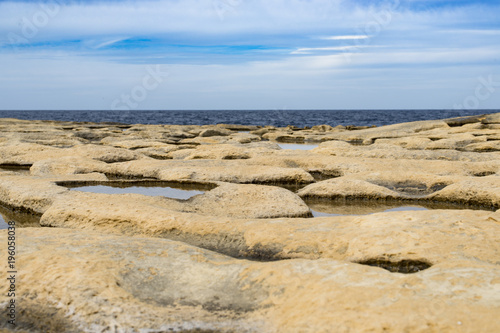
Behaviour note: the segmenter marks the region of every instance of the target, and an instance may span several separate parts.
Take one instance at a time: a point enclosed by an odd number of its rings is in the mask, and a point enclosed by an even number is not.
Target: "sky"
[[[0,110],[132,110],[265,109],[269,110],[320,109],[500,109],[500,1],[438,0],[187,0],[99,0],[83,1],[56,0],[50,1],[0,1]]]

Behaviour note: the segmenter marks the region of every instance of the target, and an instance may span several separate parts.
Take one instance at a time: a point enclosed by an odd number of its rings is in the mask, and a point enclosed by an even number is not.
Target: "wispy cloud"
[[[359,40],[366,39],[370,38],[370,36],[364,35],[345,35],[341,36],[334,36],[322,37],[319,39],[330,40]]]
[[[355,108],[360,99],[346,99],[357,91],[370,91],[392,86],[380,96],[394,95],[403,89],[401,82],[417,78],[414,91],[424,100],[435,92],[429,90],[437,76],[445,82],[447,97],[464,88],[467,82],[500,67],[500,45],[495,39],[500,33],[500,4],[496,1],[470,1],[418,0],[402,1],[395,7],[396,0],[378,1],[348,0],[248,0],[228,3],[239,3],[225,12],[222,19],[214,6],[214,0],[78,1],[57,0],[58,7],[49,12],[43,6],[55,5],[49,1],[0,1],[0,60],[2,64],[0,87],[6,93],[3,107],[27,104],[26,94],[31,94],[30,104],[57,107],[56,100],[45,87],[66,91],[80,107],[98,108],[101,99],[116,95],[115,87],[130,83],[142,73],[140,66],[151,64],[168,64],[172,69],[172,78],[177,85],[162,84],[162,90],[151,94],[151,102],[142,104],[146,108],[180,108],[193,106],[193,95],[199,96],[208,109],[244,100],[257,105],[257,100],[269,101],[271,109],[282,98],[300,96],[306,101],[321,99],[323,108],[340,99]],[[366,28],[381,19],[387,21],[374,33]],[[346,90],[344,95],[321,93],[315,91]],[[386,103],[385,99],[372,97],[373,103]],[[87,91],[91,99],[80,99],[83,91]],[[205,93],[208,89],[215,95],[209,97]],[[271,93],[266,94],[262,87],[266,87]],[[218,103],[215,96],[225,100]],[[101,82],[93,86],[92,81]]]
[[[114,39],[103,41],[95,41],[91,40],[87,41],[87,45],[95,49],[100,49],[106,47],[108,47],[122,41],[126,40],[128,38],[114,38]]]
[[[366,47],[364,46],[357,46],[351,45],[353,46],[347,46],[327,47],[306,48],[298,48],[298,49],[291,52],[290,54],[310,54],[322,51],[346,52],[352,50],[356,50],[360,48],[361,47]]]

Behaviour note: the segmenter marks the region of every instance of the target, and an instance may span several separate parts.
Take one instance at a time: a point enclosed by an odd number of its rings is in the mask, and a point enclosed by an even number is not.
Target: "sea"
[[[493,110],[488,110],[161,110],[139,111],[85,111],[65,110],[22,111],[16,110],[10,111],[4,110],[0,111],[0,118],[13,118],[29,120],[48,120],[86,122],[109,122],[127,124],[167,124],[190,125],[230,124],[285,127],[289,125],[300,127],[319,125],[324,124],[334,126],[340,125],[369,126],[380,126],[413,121],[440,119],[477,115],[500,112],[500,110]]]

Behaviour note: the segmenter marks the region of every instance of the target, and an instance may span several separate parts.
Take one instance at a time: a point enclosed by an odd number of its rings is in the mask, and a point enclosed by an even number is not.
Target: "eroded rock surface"
[[[114,236],[80,230],[58,229],[22,229],[17,233],[21,242],[19,253],[19,271],[24,272],[17,298],[23,310],[18,316],[18,328],[33,331],[105,332],[114,330],[127,332],[154,331],[280,332],[381,331],[443,332],[448,331],[471,331],[494,332],[500,323],[498,315],[500,304],[500,267],[475,259],[439,263],[413,274],[390,273],[387,269],[361,264],[328,259],[314,260],[291,260],[268,263],[258,263],[235,259],[178,242],[158,239]],[[5,305],[6,285],[2,283],[0,301]],[[0,232],[0,240],[5,243],[6,233]],[[0,249],[1,257],[5,260],[5,249]]]
[[[23,214],[34,218],[18,224],[19,264],[24,279],[19,291],[20,308],[18,329],[33,332],[65,331],[76,332],[204,331],[273,332],[456,332],[496,332],[500,324],[500,147],[499,114],[399,124],[377,128],[317,125],[311,128],[225,125],[203,126],[101,124],[0,119],[0,212],[7,220]],[[103,185],[112,183],[125,187],[136,184],[170,182],[179,186],[208,186],[203,193],[185,200],[136,194],[109,194],[89,193],[67,188],[70,184]],[[308,203],[312,201],[325,205],[349,201],[387,207],[412,204],[436,205],[444,202],[449,209],[371,213],[364,209],[344,215],[313,218]],[[313,150],[280,149],[279,142],[318,144]],[[8,301],[3,284],[0,303]],[[4,242],[8,231],[0,230],[0,242]],[[5,248],[0,249],[5,263]]]

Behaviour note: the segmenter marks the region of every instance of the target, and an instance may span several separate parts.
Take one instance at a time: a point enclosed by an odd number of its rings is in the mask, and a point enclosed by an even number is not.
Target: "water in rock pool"
[[[330,213],[318,211],[311,209],[311,210],[313,217],[337,216],[348,215],[365,215],[372,214],[380,212],[403,211],[413,211],[428,210],[428,208],[417,206],[399,206],[401,207],[397,207],[383,210],[385,209],[382,208],[378,209],[374,209],[373,211],[369,212],[353,211],[349,214],[337,213]],[[341,212],[341,210],[338,211]]]
[[[283,127],[290,125],[302,127],[324,124],[333,126],[342,125],[370,126],[374,125],[379,126],[414,121],[451,118],[455,117],[477,115],[491,112],[494,110],[467,109],[427,110],[402,110],[398,109],[388,110],[242,110],[238,111],[232,110],[177,110],[125,111],[121,110],[83,111],[71,110],[70,112],[63,110],[25,111],[17,110],[13,111],[5,110],[0,110],[0,118],[37,119],[68,121],[107,122],[117,122],[129,124],[167,124],[190,125],[229,124],[272,126]]]
[[[30,166],[26,166],[10,165],[0,165],[0,172],[9,172],[21,175],[29,175],[30,173]]]
[[[391,202],[367,201],[356,200],[350,201],[332,201],[322,200],[306,199],[305,201],[311,210],[313,217],[337,216],[354,215],[366,215],[383,212],[406,211],[417,211],[437,209],[481,209],[478,207],[462,206],[453,204],[443,203],[419,203]]]
[[[300,150],[311,150],[319,146],[317,145],[319,144],[293,144],[277,143],[279,144],[277,145],[283,149]]]
[[[0,218],[0,230],[5,229],[7,229],[9,226],[5,220],[1,215]]]
[[[18,212],[6,207],[0,205],[0,229],[6,229],[10,226],[6,223],[10,221],[16,221],[15,228],[30,227],[40,227],[40,217],[27,213]]]
[[[189,190],[181,189],[170,187],[148,187],[142,186],[120,187],[100,185],[95,185],[93,186],[73,187],[72,190],[95,193],[112,194],[127,194],[129,193],[146,195],[151,196],[164,196],[169,198],[186,200],[196,195],[205,193],[204,191],[196,190]]]

